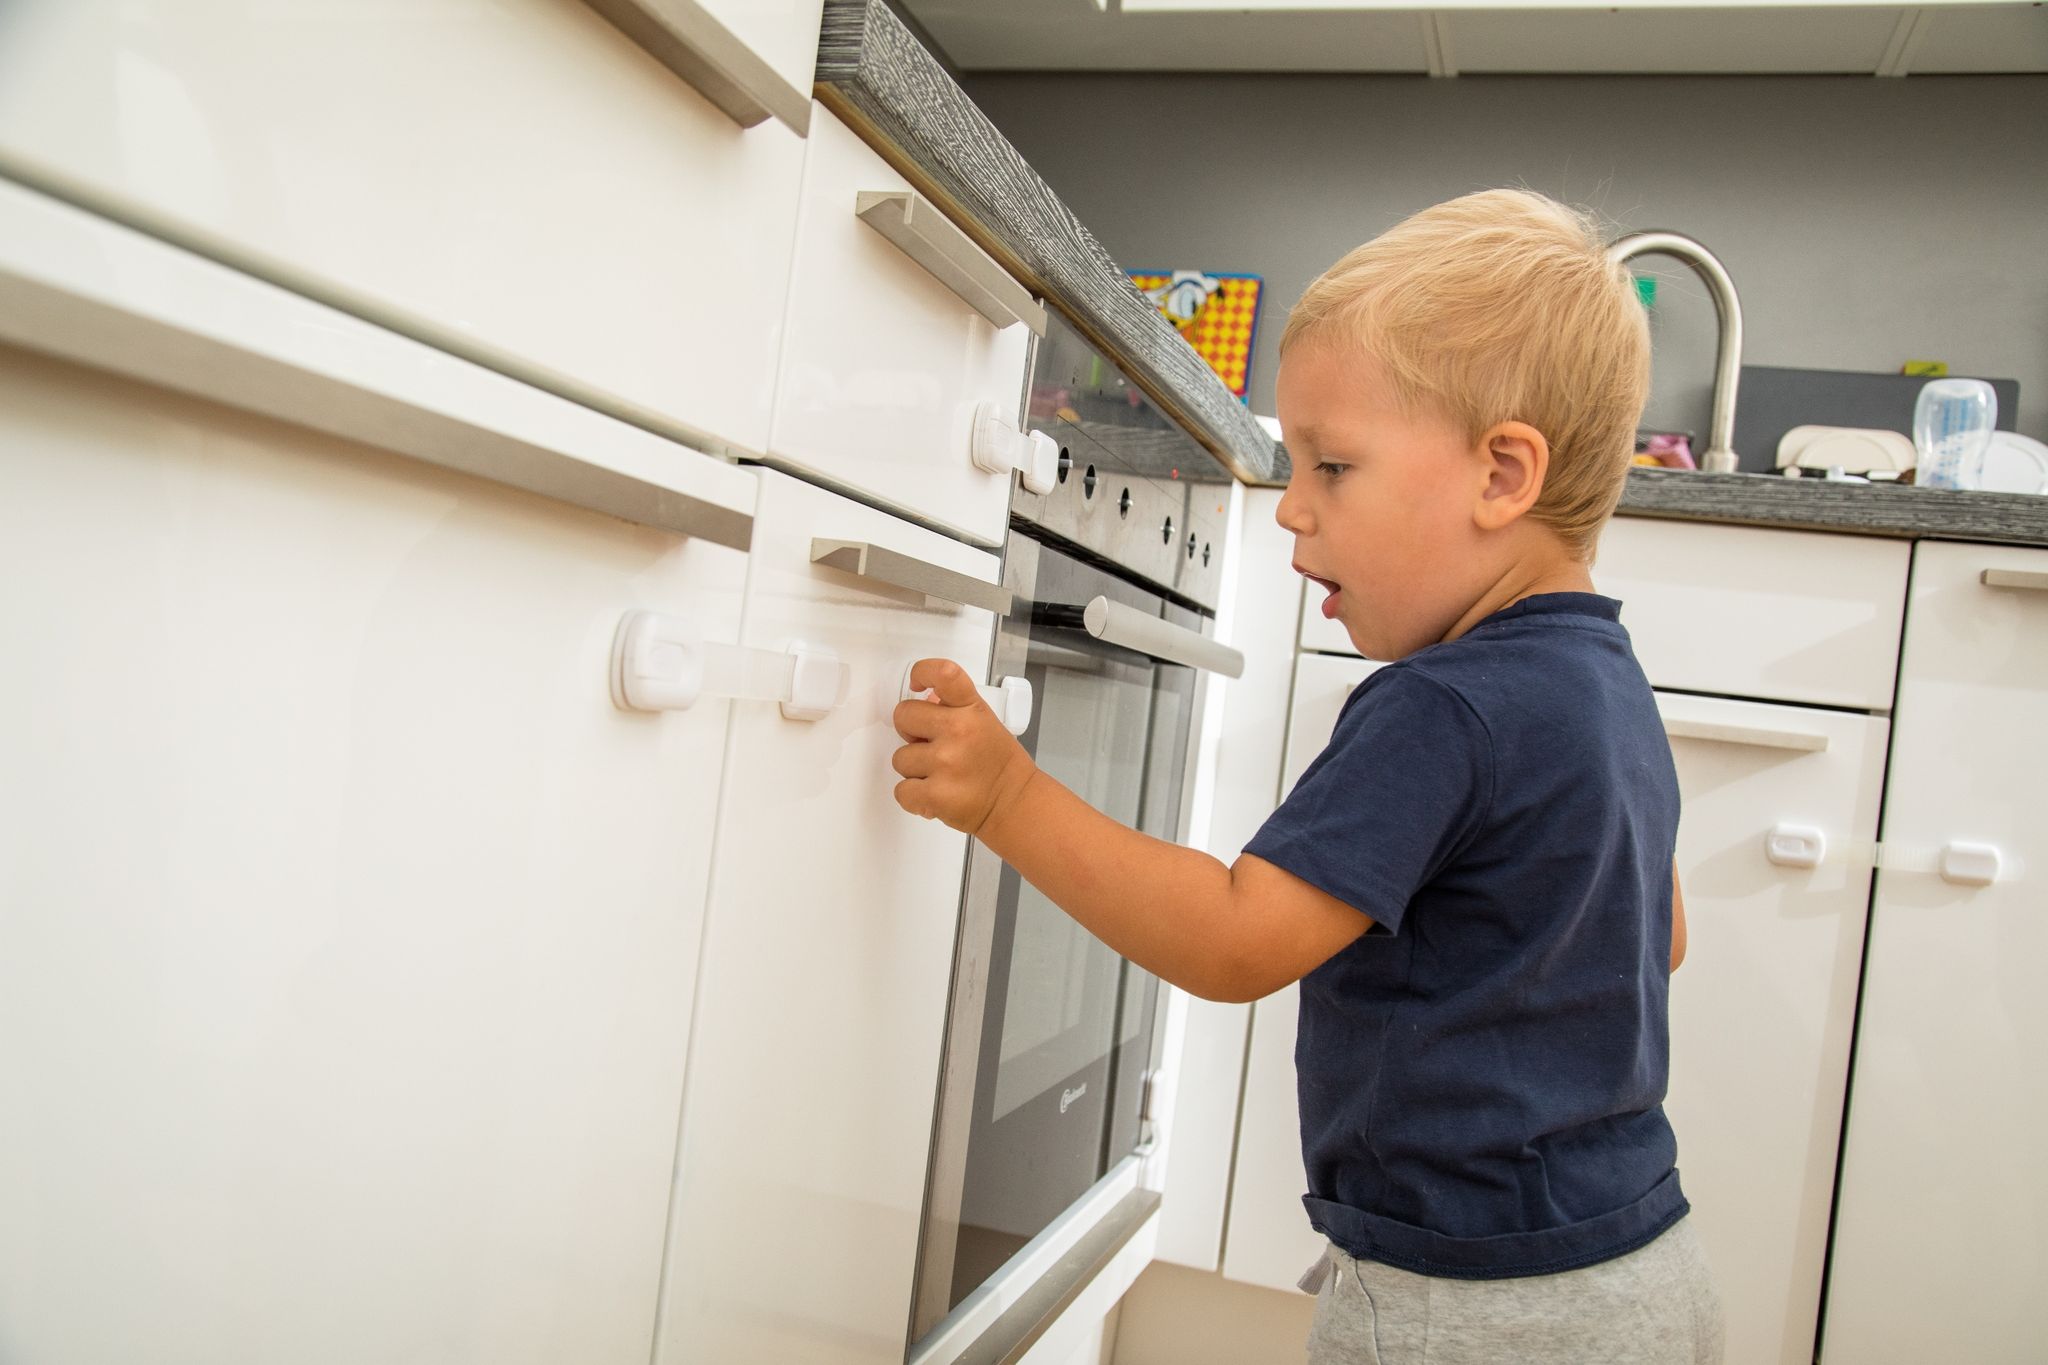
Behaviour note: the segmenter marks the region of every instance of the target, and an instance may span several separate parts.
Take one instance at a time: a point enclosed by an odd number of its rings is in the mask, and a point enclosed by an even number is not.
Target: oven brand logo
[[[1061,1095],[1060,1110],[1061,1114],[1065,1114],[1071,1105],[1079,1100],[1085,1095],[1087,1087],[1085,1082],[1081,1085],[1071,1089],[1064,1089]]]

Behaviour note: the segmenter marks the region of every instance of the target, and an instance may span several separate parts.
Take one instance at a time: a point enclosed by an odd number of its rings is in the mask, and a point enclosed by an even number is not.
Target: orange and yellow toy
[[[1131,280],[1227,384],[1240,401],[1247,401],[1249,365],[1254,344],[1262,279],[1253,275],[1182,270],[1169,272],[1130,272]]]

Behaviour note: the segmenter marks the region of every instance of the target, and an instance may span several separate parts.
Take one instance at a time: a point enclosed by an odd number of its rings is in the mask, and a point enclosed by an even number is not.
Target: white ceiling
[[[1251,0],[898,0],[962,71],[1174,71],[1403,73],[1437,75],[1578,72],[1608,74],[1828,73],[1902,75],[2048,72],[2048,10],[2039,3],[1938,3],[1912,7],[1827,3],[1757,3],[1741,8],[1683,7],[1661,0],[1611,7],[1600,0],[1555,0],[1557,8],[1475,8],[1487,0],[1447,0],[1444,8],[1422,10],[1338,0]]]

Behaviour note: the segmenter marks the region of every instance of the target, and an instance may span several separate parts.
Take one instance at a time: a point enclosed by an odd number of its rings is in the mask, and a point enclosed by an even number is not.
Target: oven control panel
[[[1017,485],[1012,494],[1012,513],[1143,580],[1213,613],[1218,605],[1231,476],[1207,450],[1161,412],[1126,377],[1056,314],[1051,314],[1045,338],[1036,344],[1027,396],[1026,427],[1058,444],[1058,462],[1051,489],[1041,493]]]

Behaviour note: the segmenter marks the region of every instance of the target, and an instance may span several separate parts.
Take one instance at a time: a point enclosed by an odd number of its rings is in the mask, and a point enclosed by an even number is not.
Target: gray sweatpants
[[[1303,1279],[1302,1288],[1318,1295],[1308,1347],[1308,1365],[1659,1365],[1721,1365],[1724,1333],[1721,1305],[1690,1218],[1682,1218],[1649,1244],[1612,1260],[1560,1273],[1509,1279],[1475,1280],[1432,1277],[1352,1257],[1333,1245]]]

